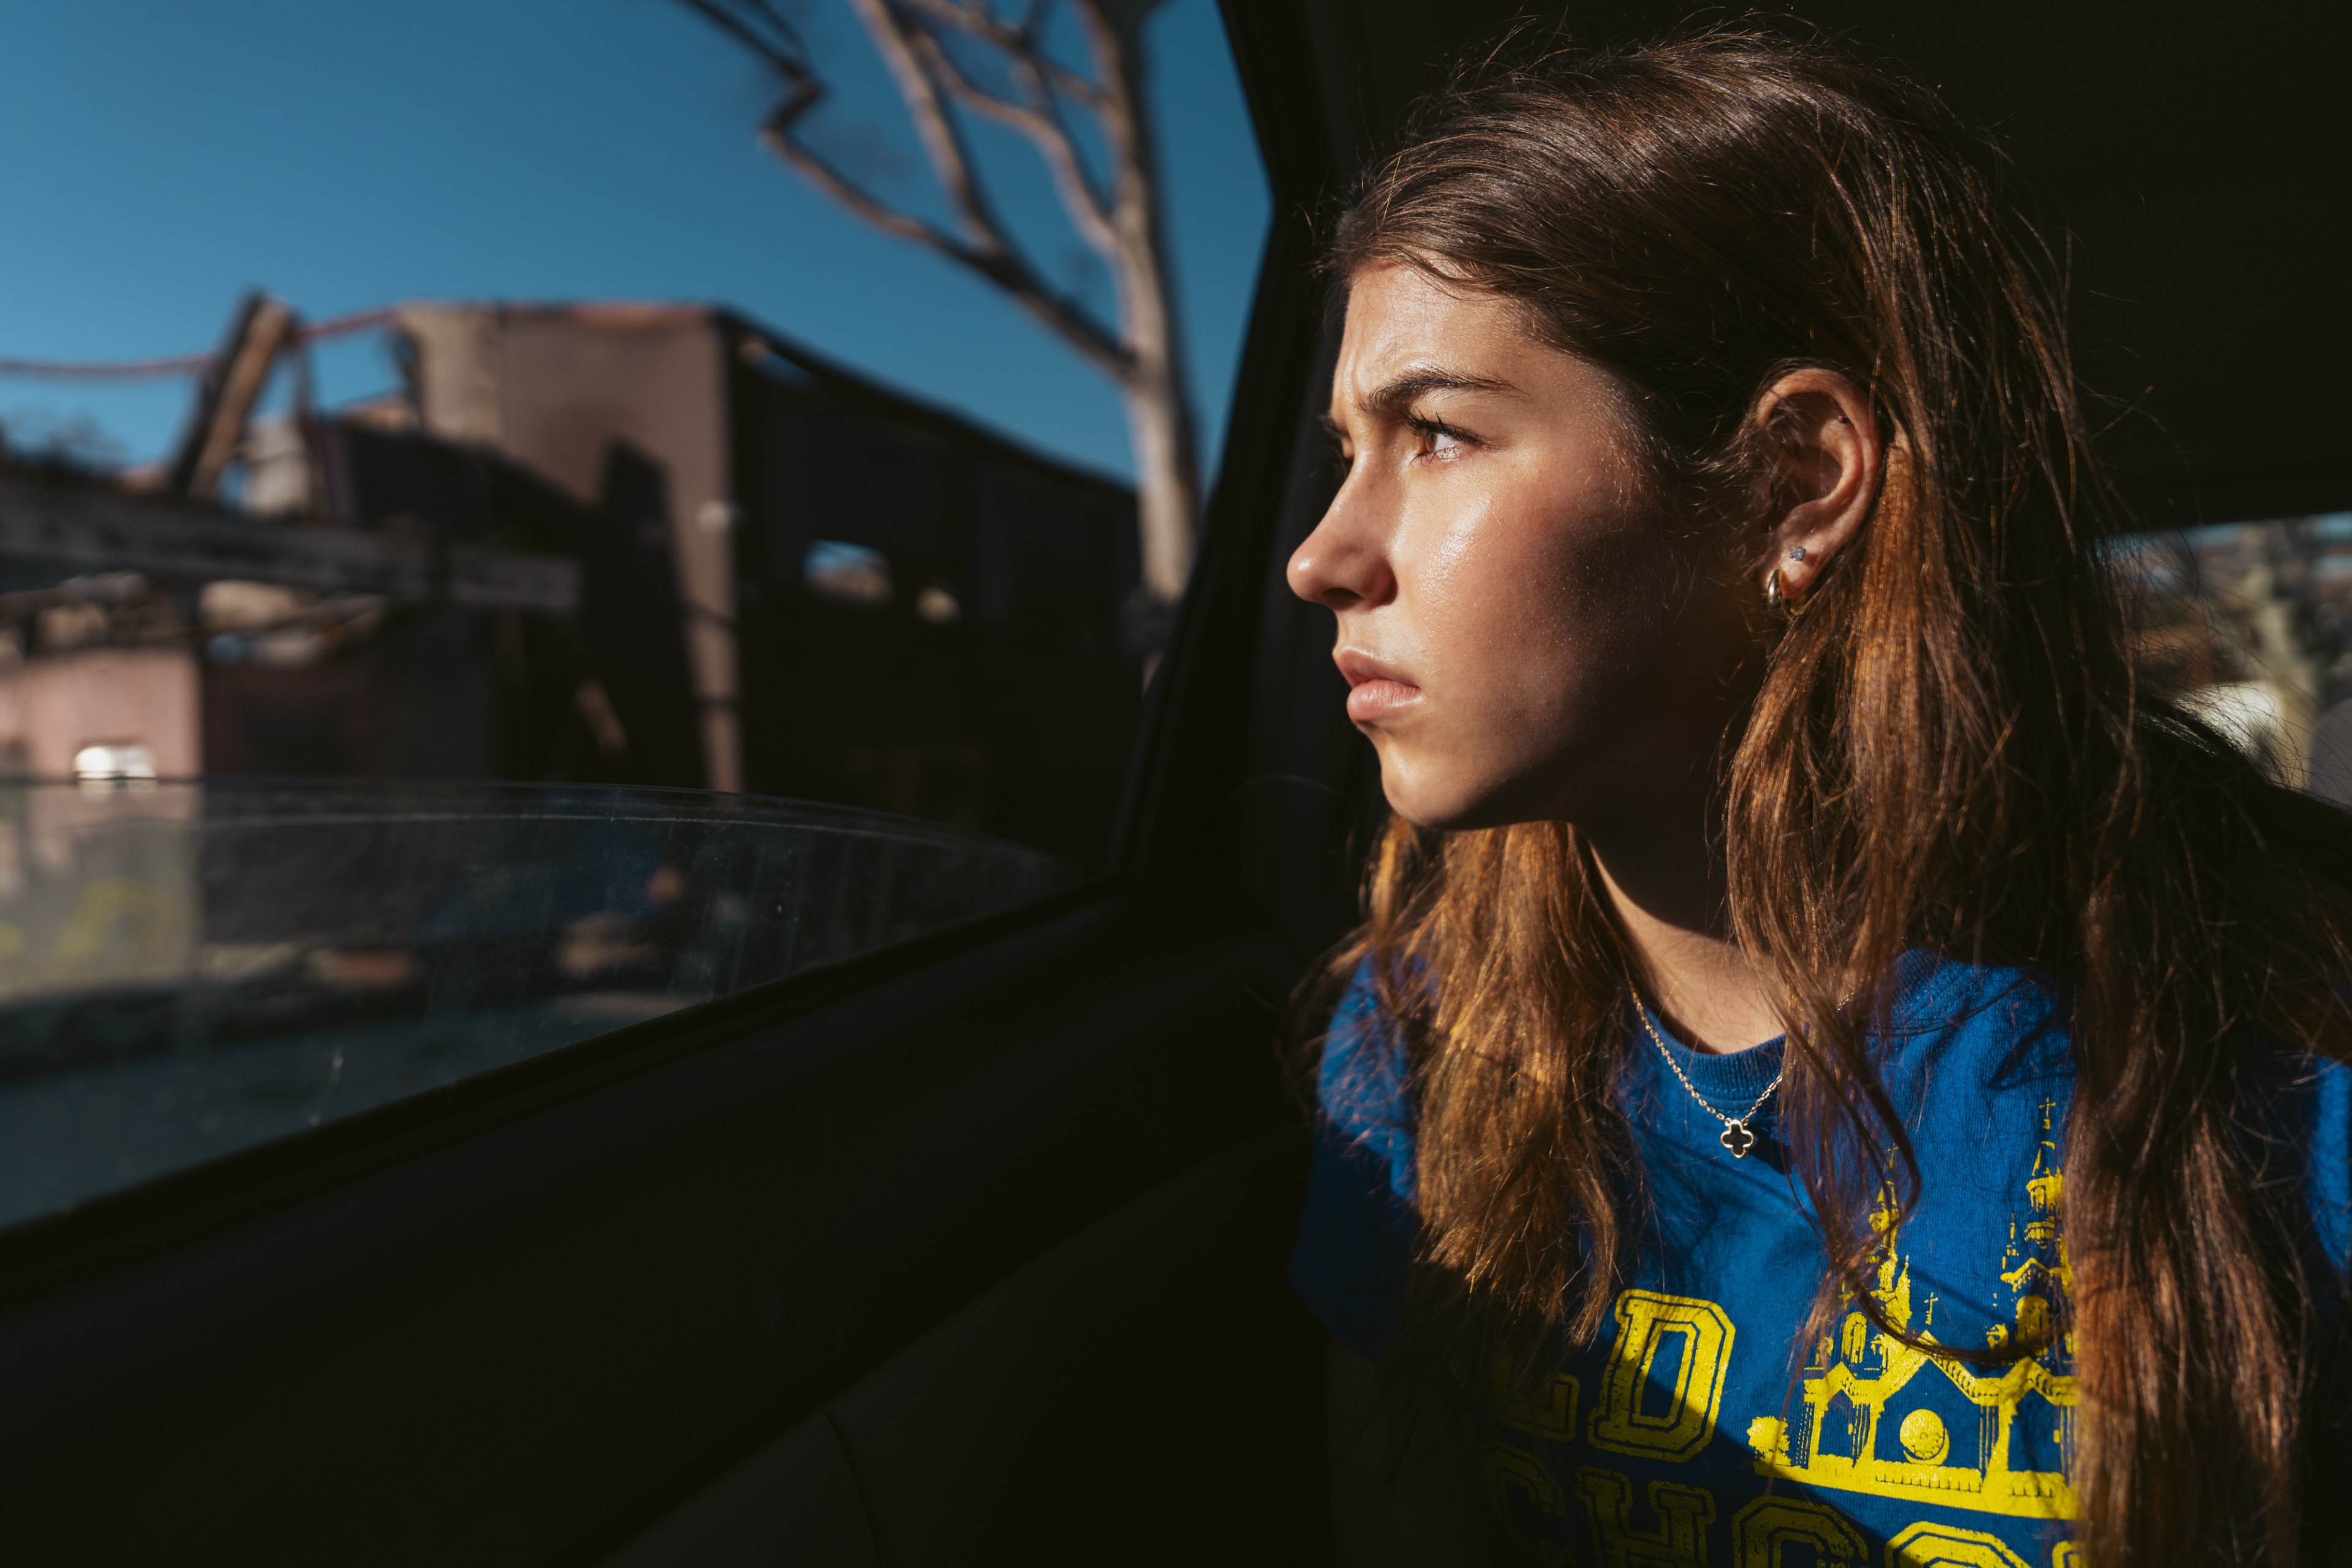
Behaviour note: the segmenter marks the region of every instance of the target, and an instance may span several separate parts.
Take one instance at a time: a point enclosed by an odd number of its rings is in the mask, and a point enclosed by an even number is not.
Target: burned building
[[[0,717],[68,705],[95,679],[117,706],[159,693],[157,713],[107,721],[91,745],[152,729],[142,765],[158,773],[458,776],[716,787],[888,810],[985,831],[1089,859],[1102,845],[1139,708],[1143,664],[1127,629],[1139,573],[1132,496],[1122,486],[1048,460],[813,356],[738,316],[702,307],[415,304],[381,314],[404,382],[397,394],[335,411],[309,407],[299,321],[257,295],[240,308],[155,496],[91,485],[19,485],[0,495],[0,618],[29,661],[0,695]],[[263,389],[284,363],[299,367],[293,411],[256,420]],[[55,776],[71,760],[45,751],[20,770]]]
[[[701,307],[431,305],[394,312],[417,429],[519,462],[577,501],[612,510],[633,486],[641,538],[667,539],[699,747],[699,774],[674,780],[877,808],[959,823],[1090,858],[1102,842],[1139,712],[1143,668],[1125,618],[1140,578],[1133,500],[1125,487],[1051,461],[827,362],[737,315]],[[603,601],[590,566],[589,614]]]
[[[0,467],[0,774],[21,778],[173,778],[216,771],[492,775],[538,764],[502,748],[501,693],[476,676],[485,632],[503,617],[564,622],[580,608],[579,567],[561,553],[326,522],[287,527],[167,497],[131,495],[90,478]]]

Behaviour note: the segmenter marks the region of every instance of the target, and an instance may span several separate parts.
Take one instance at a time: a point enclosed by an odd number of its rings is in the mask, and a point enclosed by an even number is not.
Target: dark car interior
[[[1312,258],[1335,193],[1458,51],[1496,36],[1520,9],[1496,0],[1224,0],[1223,12],[1272,182],[1276,209],[1202,554],[1146,711],[1104,875],[1012,883],[903,938],[845,943],[700,1005],[624,1024],[123,1184],[0,1230],[0,1533],[17,1563],[566,1564],[644,1568],[1013,1563],[1323,1562],[1321,1334],[1282,1282],[1307,1149],[1290,1008],[1295,987],[1351,921],[1360,854],[1382,810],[1371,753],[1346,724],[1325,614],[1286,594],[1280,566],[1327,500],[1332,471],[1315,418],[1337,333]],[[1902,62],[2002,137],[2026,199],[2064,254],[2084,375],[2104,399],[2110,455],[2151,528],[2352,508],[2352,311],[2340,278],[2352,242],[2341,186],[2310,183],[2342,154],[2343,8],[1818,3],[1803,16]],[[1570,6],[1579,37],[1638,38],[1682,20],[1683,7],[1637,3]]]

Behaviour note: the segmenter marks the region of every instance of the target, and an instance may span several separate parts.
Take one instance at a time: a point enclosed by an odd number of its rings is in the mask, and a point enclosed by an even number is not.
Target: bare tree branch
[[[953,98],[973,110],[1028,134],[1040,112],[1034,103],[1017,101],[992,92],[976,83],[930,28],[917,26],[909,31],[928,67]]]
[[[945,194],[963,223],[970,241],[989,250],[1009,254],[1013,247],[976,172],[960,128],[942,102],[940,87],[926,68],[912,34],[920,30],[903,18],[889,0],[849,0],[898,84],[915,131]]]
[[[1191,572],[1198,507],[1197,454],[1159,203],[1152,132],[1147,110],[1142,29],[1160,0],[1070,0],[1087,35],[1097,77],[1108,97],[1097,118],[1109,144],[1112,187],[1111,225],[1119,237],[1122,346],[1137,363],[1128,401],[1139,477],[1138,497],[1145,583],[1163,603],[1180,596]]]
[[[1139,36],[1142,16],[1153,8],[1154,0],[1133,6],[1125,29],[1116,24],[1100,0],[1077,0],[1076,7],[1095,57],[1106,100],[1100,119],[1111,145],[1112,198],[1115,207],[1125,207],[1139,198],[1137,186],[1144,161],[1139,138],[1142,127],[1134,100],[1135,74],[1140,63],[1129,57],[1129,39]]]
[[[721,22],[730,35],[754,50],[784,78],[793,95],[768,117],[762,134],[769,146],[833,199],[883,231],[929,249],[992,282],[1056,335],[1123,385],[1133,375],[1133,357],[1117,333],[1099,323],[1076,298],[1052,286],[1023,252],[998,215],[959,128],[941,99],[945,92],[962,99],[967,79],[929,30],[886,0],[850,0],[894,75],[933,170],[964,232],[960,235],[896,206],[855,181],[797,133],[798,123],[823,96],[824,86],[805,61],[772,46],[713,0],[685,0],[698,13]],[[1095,217],[1091,240],[1116,243],[1089,191],[1080,191],[1086,207],[1071,214],[1083,229]],[[1040,146],[1055,140],[1074,162],[1075,147],[1048,119],[1027,130]],[[996,99],[1006,109],[1023,108]]]
[[[1143,549],[1143,593],[1164,606],[1182,592],[1192,561],[1199,504],[1197,453],[1161,224],[1142,56],[1145,23],[1162,0],[1058,0],[1077,11],[1092,74],[1063,64],[1046,50],[1045,33],[1055,0],[1025,0],[1017,22],[998,14],[997,0],[846,0],[893,78],[953,221],[944,224],[906,210],[850,176],[802,134],[802,125],[828,89],[799,37],[771,0],[682,0],[773,69],[787,90],[761,130],[769,147],[836,203],[881,231],[919,246],[991,283],[1118,384],[1136,450],[1138,526]],[[1103,324],[1074,294],[1051,283],[1003,221],[966,136],[967,116],[988,120],[1024,136],[1045,162],[1068,221],[1108,264],[1118,290],[1117,327]],[[1108,170],[1092,169],[1072,115],[1091,115],[1107,145]],[[994,51],[991,63],[979,64],[972,48]],[[985,80],[1000,63],[1004,78]]]
[[[804,58],[808,57],[808,52],[796,26],[778,9],[772,0],[739,0],[740,4],[748,6],[775,36],[784,40],[790,47]]]
[[[1055,61],[1044,52],[1042,28],[1055,0],[1032,0],[1025,18],[1019,24],[1009,23],[992,14],[980,0],[899,0],[908,9],[958,28],[1011,56],[1028,59],[1055,90],[1091,108],[1099,108],[1104,93],[1101,85]]]
[[[927,29],[915,28],[913,41],[925,64],[952,98],[971,110],[1025,135],[1041,154],[1075,225],[1096,249],[1115,259],[1120,248],[1119,237],[1111,226],[1107,196],[1097,192],[1078,152],[1075,137],[1055,108],[1050,91],[1026,57],[1015,56],[1007,63],[1030,84],[1031,102],[1022,104],[988,91],[971,80],[938,37]]]
[[[717,0],[681,0],[688,6],[741,44],[791,82],[797,84],[815,81],[815,72],[794,30],[762,0],[740,0],[782,41],[765,36]]]
[[[1020,255],[975,246],[927,220],[896,207],[860,186],[819,152],[793,134],[788,124],[772,116],[761,133],[765,144],[842,206],[886,233],[925,247],[974,273],[1005,292],[1034,317],[1105,372],[1123,384],[1133,375],[1133,359],[1117,335],[1098,323],[1076,298],[1052,287]]]

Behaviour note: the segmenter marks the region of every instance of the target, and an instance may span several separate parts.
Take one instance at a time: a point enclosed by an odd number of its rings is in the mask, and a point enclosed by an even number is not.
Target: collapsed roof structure
[[[0,691],[0,761],[32,776],[89,773],[424,774],[714,786],[882,807],[1066,848],[1098,843],[1139,706],[1143,649],[1132,607],[1139,572],[1131,494],[827,362],[734,313],[704,306],[415,303],[334,323],[385,330],[404,383],[394,394],[331,412],[312,405],[299,319],[258,293],[243,301],[205,371],[179,446],[139,487],[30,473],[0,477],[0,632],[17,660]],[[290,407],[257,416],[278,376],[291,379]]]

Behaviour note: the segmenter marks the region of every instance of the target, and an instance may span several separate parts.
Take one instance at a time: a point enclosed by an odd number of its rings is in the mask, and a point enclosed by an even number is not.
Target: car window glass
[[[0,66],[0,129],[56,153],[0,170],[12,222],[0,308],[0,1224],[1048,894],[1101,873],[1223,430],[1270,209],[1265,176],[1214,0],[1120,8],[594,0],[554,13],[520,0],[429,0],[381,14],[132,0],[24,17]],[[939,163],[923,116],[943,103],[964,182]],[[938,103],[911,100],[894,46],[930,74]]]
[[[1122,75],[1076,5],[863,8],[835,0],[780,10],[759,0],[593,0],[557,17],[516,0],[287,18],[275,0],[227,0],[199,16],[163,0],[130,0],[127,10],[27,18],[0,66],[0,123],[58,156],[0,172],[15,224],[0,315],[0,633],[34,656],[109,650],[98,711],[65,737],[2,733],[37,777],[65,777],[88,746],[140,746],[162,775],[488,777],[713,788],[881,809],[993,833],[1099,864],[1183,560],[1154,570],[1137,506],[1175,450],[1190,476],[1183,546],[1216,461],[1270,202],[1215,0],[1112,10],[1142,68]],[[960,206],[885,50],[887,19],[938,86],[976,204]],[[268,200],[223,201],[226,169],[268,169]]]
[[[2113,555],[2133,604],[2135,652],[2144,674],[2275,777],[2340,805],[2352,806],[2352,514],[2335,514],[2140,534],[2120,540]]]
[[[879,814],[679,791],[356,783],[339,787],[126,782],[0,787],[0,1226],[63,1209],[127,1185],[1068,888],[1082,877],[1075,863],[1023,846]]]

